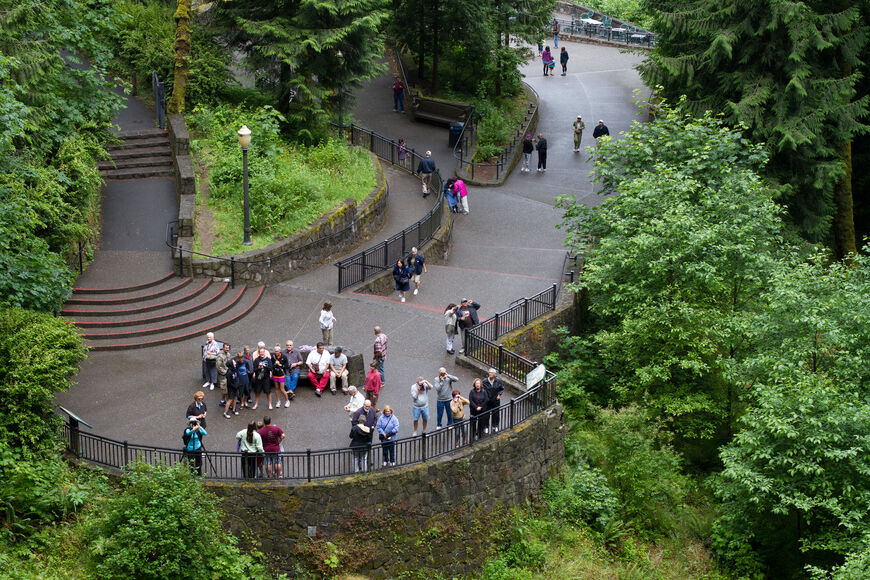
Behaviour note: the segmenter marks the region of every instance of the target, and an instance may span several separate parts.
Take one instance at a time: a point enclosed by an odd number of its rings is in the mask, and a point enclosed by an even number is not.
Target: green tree
[[[870,525],[870,408],[863,395],[822,375],[806,373],[802,376],[758,385],[753,389],[755,403],[742,419],[744,427],[721,453],[724,469],[716,478],[714,489],[721,502],[721,516],[714,525],[714,548],[743,575],[774,574],[779,577],[800,577],[807,565],[827,567],[858,548]]]
[[[736,397],[723,373],[728,360],[744,356],[747,316],[778,262],[782,243],[780,212],[756,171],[763,166],[764,152],[708,114],[698,120],[663,104],[657,118],[649,124],[636,123],[622,139],[605,141],[593,154],[598,178],[609,196],[598,206],[590,209],[571,198],[561,198],[568,247],[586,255],[581,287],[589,291],[589,310],[603,321],[593,340],[617,403],[643,402],[671,421],[680,437],[708,438],[730,422]]]
[[[184,463],[169,467],[159,465],[155,467],[137,462],[123,480],[123,491],[92,519],[87,531],[92,569],[101,578],[197,579],[202,578],[226,578],[241,579],[265,577],[264,570],[248,555],[242,554],[236,545],[236,538],[222,530],[217,497],[203,487]]]
[[[304,141],[316,138],[333,112],[340,106],[349,109],[349,91],[383,70],[379,60],[383,52],[383,37],[387,14],[385,0],[282,0],[278,2],[266,1],[229,0],[218,5],[220,20],[230,27],[229,44],[246,52],[250,66],[258,72],[261,86],[274,90],[276,108],[284,114],[292,132]]]
[[[16,308],[0,309],[0,358],[5,362],[0,367],[0,446],[8,447],[20,455],[27,456],[56,448],[60,442],[62,420],[52,409],[53,394],[69,389],[78,370],[78,365],[86,357],[81,337],[66,320],[49,315]]]
[[[661,94],[670,99],[687,94],[684,106],[695,115],[707,110],[722,113],[729,124],[745,123],[753,140],[765,143],[771,158],[767,173],[781,188],[795,224],[811,240],[833,241],[839,257],[855,251],[851,185],[851,140],[868,129],[863,121],[868,109],[868,97],[856,95],[855,86],[863,71],[859,57],[867,41],[867,28],[857,4],[846,0],[797,2],[738,0],[689,0],[646,0],[646,6],[654,16],[658,45],[641,68],[642,77],[651,86],[662,85]]]

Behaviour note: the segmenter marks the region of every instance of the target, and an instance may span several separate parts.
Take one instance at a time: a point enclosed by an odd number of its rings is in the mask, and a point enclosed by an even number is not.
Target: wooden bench
[[[470,105],[464,103],[460,103],[445,101],[424,97],[418,94],[413,94],[412,99],[411,110],[415,120],[423,120],[443,125],[449,126],[451,122],[459,122],[464,123],[471,109]]]

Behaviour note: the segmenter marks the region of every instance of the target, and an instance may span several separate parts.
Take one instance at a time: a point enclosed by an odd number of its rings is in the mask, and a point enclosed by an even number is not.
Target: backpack
[[[186,428],[182,435],[182,437],[185,448],[187,447],[192,437],[193,432],[187,429]]]

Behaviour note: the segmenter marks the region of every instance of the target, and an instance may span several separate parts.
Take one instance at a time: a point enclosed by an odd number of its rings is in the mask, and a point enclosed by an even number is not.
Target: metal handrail
[[[510,429],[528,420],[556,402],[556,376],[548,372],[545,377],[531,389],[499,408],[456,423],[452,427],[394,441],[396,466],[414,465],[476,444],[483,438],[482,429],[493,424],[497,412],[500,426]],[[206,438],[202,457],[203,475],[209,479],[233,481],[252,479],[245,472],[244,463],[260,456],[271,455],[277,458],[282,467],[283,480],[300,482],[350,475],[354,473],[351,448],[276,452],[272,454],[250,454],[210,450]],[[154,465],[159,464],[173,465],[186,460],[190,455],[179,449],[129,443],[81,431],[76,420],[71,417],[63,427],[68,450],[79,458],[108,468],[123,469],[138,461]],[[385,444],[379,443],[367,448],[369,471],[384,470]],[[254,461],[255,479],[262,479],[256,471]]]

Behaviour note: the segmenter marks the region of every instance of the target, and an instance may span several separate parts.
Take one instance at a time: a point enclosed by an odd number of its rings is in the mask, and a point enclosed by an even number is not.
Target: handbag
[[[403,275],[399,277],[399,283],[402,284],[406,284],[410,281],[408,277]]]

